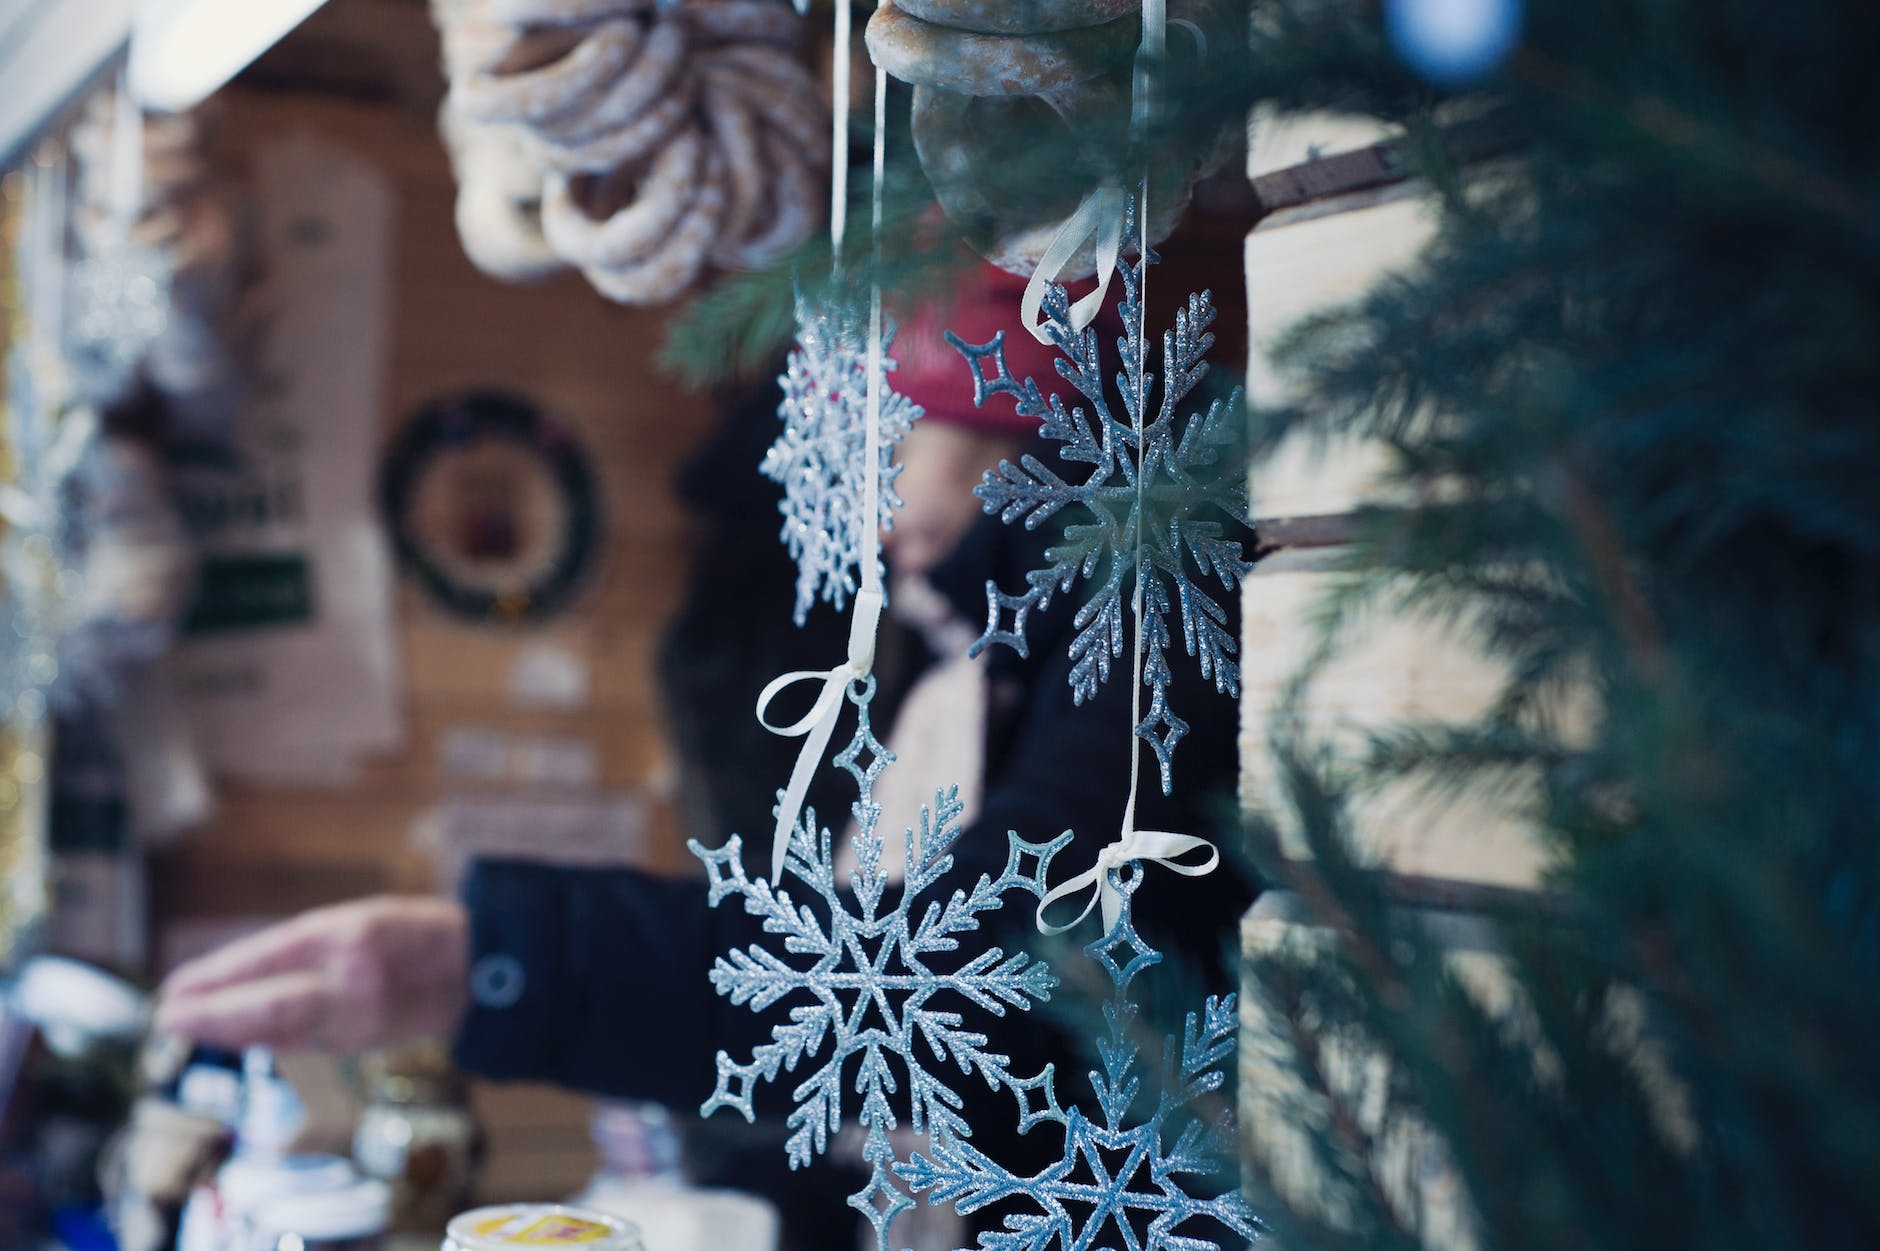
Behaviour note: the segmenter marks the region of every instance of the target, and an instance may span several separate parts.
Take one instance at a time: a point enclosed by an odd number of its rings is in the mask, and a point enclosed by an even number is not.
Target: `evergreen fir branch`
[[[1880,1236],[1880,1086],[1863,1054],[1880,1017],[1880,850],[1871,834],[1880,747],[1880,497],[1876,497],[1880,248],[1871,138],[1848,121],[1869,97],[1880,14],[1814,0],[1791,6],[1602,0],[1531,3],[1521,50],[1466,108],[1489,107],[1523,142],[1521,160],[1476,170],[1452,160],[1426,91],[1396,60],[1371,6],[1334,1],[1262,8],[1254,34],[1268,92],[1285,105],[1370,111],[1410,130],[1401,151],[1438,186],[1439,235],[1416,269],[1302,328],[1288,347],[1306,402],[1260,417],[1256,438],[1363,436],[1393,448],[1403,508],[1370,516],[1345,589],[1325,611],[1322,659],[1361,637],[1366,612],[1412,610],[1464,625],[1510,672],[1510,688],[1477,725],[1391,727],[1356,760],[1284,756],[1292,815],[1312,855],[1312,873],[1273,860],[1328,939],[1324,950],[1281,953],[1248,966],[1249,987],[1276,1027],[1257,1044],[1321,1135],[1310,1159],[1347,1207],[1339,1220],[1304,1207],[1274,1215],[1290,1246],[1421,1246],[1431,1214],[1389,1185],[1391,1154],[1423,1135],[1439,1143],[1482,1247],[1865,1246]],[[1445,971],[1446,949],[1395,909],[1341,826],[1345,795],[1414,778],[1444,793],[1503,792],[1512,773],[1535,781],[1526,803],[1568,907],[1486,922],[1517,1007],[1490,1013]],[[1391,1074],[1376,1100],[1355,1099],[1324,1051],[1333,1039],[1373,1048]]]

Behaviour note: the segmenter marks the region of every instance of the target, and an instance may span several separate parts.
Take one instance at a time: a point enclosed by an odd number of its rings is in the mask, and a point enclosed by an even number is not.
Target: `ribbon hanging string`
[[[1122,911],[1123,898],[1115,875],[1129,863],[1157,864],[1185,877],[1211,874],[1220,864],[1219,850],[1205,837],[1135,828],[1140,786],[1142,703],[1146,641],[1143,627],[1147,522],[1144,474],[1135,474],[1136,512],[1132,689],[1129,732],[1130,752],[1129,788],[1119,837],[1099,853],[1094,867],[1048,891],[1038,905],[1036,923],[1041,933],[1058,934],[1075,927],[1100,907],[1105,933],[1112,931]],[[1082,311],[1094,299],[1098,306],[1118,258],[1126,207],[1122,191],[1107,184],[1092,192],[1052,244],[1026,292],[1024,310],[1027,328],[1042,341],[1047,337],[1035,323],[1045,286],[1087,239],[1096,238],[1101,254],[1106,238],[1115,241],[1102,263],[1099,289],[1073,309],[1073,325],[1080,330],[1095,316],[1096,306]],[[1167,0],[1143,0],[1143,33],[1134,66],[1131,127],[1134,144],[1143,159],[1136,208],[1139,256],[1144,259],[1138,295],[1136,335],[1139,343],[1148,344],[1149,169],[1148,144],[1155,115],[1157,86],[1166,52]],[[1137,370],[1131,429],[1136,457],[1144,455],[1148,370]],[[1049,922],[1045,914],[1055,903],[1086,893],[1090,896],[1074,919],[1062,924]],[[1106,224],[1112,195],[1116,196],[1113,229]],[[1200,860],[1188,859],[1201,850],[1207,854]],[[1053,267],[1052,277],[1044,277],[1047,264]]]
[[[827,671],[798,671],[783,675],[766,686],[757,701],[757,718],[764,728],[779,736],[804,738],[788,784],[779,802],[772,844],[771,882],[779,883],[785,865],[790,834],[801,811],[811,781],[826,752],[851,684],[867,680],[872,670],[877,629],[885,599],[878,585],[869,586],[865,577],[863,589],[856,596],[850,632],[848,658],[841,664]],[[769,719],[769,706],[784,690],[803,682],[821,682],[821,687],[813,706],[805,715],[789,725],[778,726]]]
[[[1073,327],[1081,331],[1091,323],[1102,309],[1120,254],[1128,194],[1120,185],[1105,183],[1089,193],[1049,243],[1022,295],[1021,314],[1024,326],[1037,341],[1050,345],[1050,338],[1040,314],[1047,289],[1088,242],[1096,244],[1097,288],[1073,304],[1070,317]]]
[[[1220,860],[1219,850],[1205,838],[1170,832],[1129,830],[1121,837],[1101,850],[1093,867],[1050,890],[1042,897],[1038,910],[1038,929],[1054,936],[1076,927],[1100,906],[1104,933],[1111,932],[1121,914],[1123,897],[1114,875],[1131,862],[1160,865],[1182,876],[1202,877],[1214,871]],[[1071,899],[1088,891],[1088,898],[1080,912],[1066,923],[1047,922],[1044,914],[1060,900]],[[1196,862],[1182,859],[1198,851],[1206,851],[1205,858]]]
[[[1104,305],[1120,254],[1128,195],[1123,186],[1107,181],[1088,193],[1052,238],[1031,275],[1021,301],[1022,322],[1028,332],[1041,343],[1050,345],[1049,333],[1040,315],[1046,290],[1088,243],[1095,246],[1097,288],[1071,305],[1071,326],[1080,332],[1092,323]],[[1145,150],[1155,106],[1154,85],[1166,55],[1168,18],[1166,0],[1144,0],[1142,18],[1143,30],[1133,69],[1131,138],[1139,150]],[[1148,176],[1145,157],[1138,211],[1146,244]],[[1205,47],[1205,38],[1195,26],[1197,42]]]
[[[852,684],[865,682],[872,674],[879,623],[886,599],[880,570],[881,418],[884,380],[884,315],[879,277],[885,198],[886,73],[877,69],[875,84],[871,219],[873,264],[870,279],[862,500],[860,504],[860,589],[855,598],[845,661],[829,670],[796,671],[773,680],[759,695],[755,711],[760,724],[774,734],[804,739],[777,809],[771,849],[771,882],[779,883],[787,860],[790,835],[802,810],[810,783],[822,761]],[[845,4],[837,4],[837,115],[831,227],[835,274],[841,273],[842,237],[846,221],[847,85],[846,61],[851,37]],[[795,722],[779,726],[770,719],[770,706],[783,691],[804,682],[820,682],[820,690],[810,710]]]

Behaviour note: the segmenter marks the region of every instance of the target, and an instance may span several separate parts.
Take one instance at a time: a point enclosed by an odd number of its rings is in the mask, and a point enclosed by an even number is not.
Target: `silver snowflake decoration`
[[[1005,1215],[1002,1229],[981,1235],[981,1251],[1084,1251],[1097,1246],[1135,1251],[1218,1251],[1219,1244],[1205,1234],[1221,1228],[1251,1242],[1263,1228],[1238,1191],[1231,1112],[1209,1113],[1204,1104],[1225,1086],[1221,1067],[1235,1055],[1237,1028],[1235,996],[1209,997],[1200,1014],[1189,1014],[1179,1050],[1174,1039],[1166,1039],[1153,1111],[1142,1120],[1130,1121],[1143,1085],[1136,1072],[1139,1050],[1131,1032],[1138,1012],[1127,991],[1134,976],[1162,959],[1133,928],[1128,900],[1141,876],[1139,866],[1119,881],[1125,904],[1115,928],[1085,949],[1111,976],[1115,993],[1103,1010],[1108,1032],[1097,1044],[1101,1068],[1088,1074],[1099,1116],[1094,1119],[1078,1107],[1062,1113],[1048,1088],[1043,1101],[1065,1133],[1063,1157],[1031,1177],[1014,1174],[960,1139],[939,1139],[928,1156],[918,1153],[895,1170],[917,1192],[969,1215],[995,1205],[1021,1207]]]
[[[1041,899],[1050,862],[1071,835],[1040,845],[1010,835],[1005,869],[945,898],[922,900],[952,866],[961,810],[956,787],[936,793],[934,806],[922,809],[918,831],[907,830],[906,880],[893,889],[884,866],[873,784],[894,756],[874,738],[868,720],[873,681],[848,693],[859,718],[854,738],[835,761],[855,778],[856,868],[849,876],[852,897],[839,891],[831,833],[806,809],[791,832],[786,868],[814,897],[799,905],[789,891],[745,875],[738,836],[716,851],[688,844],[707,868],[712,906],[736,894],[769,934],[782,936],[781,951],[756,944],[717,959],[710,977],[719,994],[758,1013],[785,1004],[790,1016],[743,1064],[719,1052],[716,1088],[701,1113],[730,1108],[753,1120],[755,1088],[786,1073],[807,1072],[793,1089],[786,1148],[794,1168],[825,1152],[843,1122],[845,1090],[858,1094],[870,1182],[849,1201],[873,1222],[883,1251],[891,1222],[914,1203],[893,1181],[890,1133],[904,1107],[914,1130],[963,1141],[972,1132],[944,1065],[1015,1096],[1021,1117],[1033,1116],[1031,1093],[1051,1086],[1050,1070],[1026,1080],[1011,1075],[1009,1057],[989,1049],[988,1037],[968,1025],[967,1010],[998,1016],[1048,1000],[1057,982],[1046,964],[993,946],[962,960],[959,943],[1013,891]]]
[[[133,391],[138,374],[154,343],[164,334],[170,322],[171,309],[163,263],[155,251],[126,239],[108,244],[72,265],[68,345],[74,386],[83,397],[99,403],[114,403]]]
[[[839,610],[858,589],[866,537],[860,504],[870,468],[866,451],[868,357],[866,318],[848,307],[816,306],[797,298],[797,346],[788,357],[779,412],[784,427],[759,466],[762,474],[783,486],[781,536],[798,567],[794,620],[802,626],[813,603],[822,598]],[[891,530],[893,510],[901,504],[893,485],[901,470],[893,450],[922,415],[921,408],[886,384],[896,365],[887,353],[895,335],[891,324],[883,334],[879,453],[880,510],[874,524]]]
[[[1180,405],[1207,374],[1215,313],[1209,292],[1191,295],[1162,344],[1166,377],[1158,399],[1142,332],[1142,273],[1151,257],[1120,263],[1123,323],[1120,420],[1106,395],[1096,331],[1073,327],[1069,295],[1053,284],[1044,299],[1045,329],[1060,354],[1056,370],[1090,405],[1068,408],[1056,393],[1046,397],[1033,379],[1017,381],[1006,366],[1003,332],[982,346],[946,336],[973,369],[976,405],[1001,394],[1014,397],[1018,415],[1039,420],[1042,437],[1063,444],[1057,455],[1066,463],[1092,467],[1082,482],[1071,482],[1029,453],[1016,465],[1004,460],[975,490],[986,511],[1035,529],[1064,509],[1075,513],[1023,592],[1010,595],[988,580],[988,623],[973,652],[1002,643],[1027,656],[1026,618],[1083,577],[1095,588],[1075,614],[1070,682],[1078,704],[1093,696],[1124,649],[1128,600],[1141,580],[1144,677],[1152,702],[1137,731],[1157,752],[1164,794],[1172,791],[1171,753],[1189,728],[1168,704],[1170,612],[1179,603],[1183,642],[1220,693],[1239,695],[1238,645],[1220,596],[1231,595],[1249,566],[1238,536],[1249,528],[1244,459],[1233,454],[1241,408],[1238,392],[1198,413],[1180,414]]]

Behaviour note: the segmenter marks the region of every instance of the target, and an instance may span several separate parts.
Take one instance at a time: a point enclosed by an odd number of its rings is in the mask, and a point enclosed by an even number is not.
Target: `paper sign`
[[[272,302],[259,381],[236,422],[234,455],[187,457],[180,476],[185,517],[205,553],[199,598],[189,615],[175,670],[205,757],[221,775],[284,783],[342,780],[362,756],[394,748],[402,738],[391,560],[377,516],[373,487],[386,369],[394,196],[386,178],[355,156],[310,136],[293,136],[255,155]]]

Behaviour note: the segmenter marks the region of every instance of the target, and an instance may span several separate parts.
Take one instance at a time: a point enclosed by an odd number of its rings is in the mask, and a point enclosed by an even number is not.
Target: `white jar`
[[[514,1251],[518,1249],[577,1246],[583,1251],[646,1251],[635,1226],[617,1217],[587,1209],[558,1204],[517,1204],[478,1209],[452,1219],[441,1251]]]
[[[390,1221],[391,1193],[387,1184],[374,1180],[358,1180],[341,1190],[277,1198],[257,1208],[251,1219],[256,1251],[381,1251]]]
[[[260,1155],[236,1155],[225,1163],[217,1174],[216,1187],[225,1209],[238,1216],[247,1216],[267,1203],[280,1198],[332,1192],[350,1186],[358,1176],[349,1161],[339,1156],[300,1154],[282,1156]]]
[[[329,1193],[349,1187],[358,1177],[348,1160],[336,1156],[251,1154],[234,1156],[219,1169],[213,1187],[201,1187],[191,1195],[184,1212],[178,1242],[179,1251],[253,1251],[255,1244],[251,1221],[258,1208],[281,1198]]]

